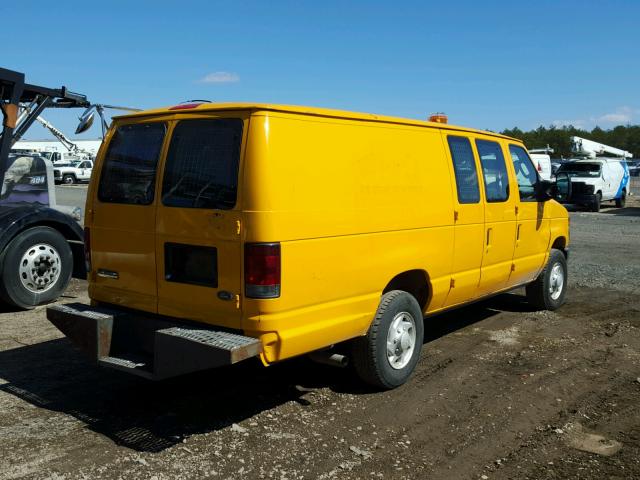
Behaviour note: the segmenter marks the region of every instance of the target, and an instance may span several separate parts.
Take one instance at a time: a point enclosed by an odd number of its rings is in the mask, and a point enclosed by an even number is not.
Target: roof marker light
[[[448,123],[448,119],[447,115],[442,112],[437,112],[435,113],[430,115],[428,119],[428,121],[432,122],[441,123],[445,124]]]

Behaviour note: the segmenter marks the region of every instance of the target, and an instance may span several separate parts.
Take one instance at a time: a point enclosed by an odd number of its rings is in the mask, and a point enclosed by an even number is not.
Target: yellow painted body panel
[[[569,244],[567,211],[554,201],[521,203],[507,145],[518,141],[487,132],[426,122],[301,107],[245,104],[208,104],[186,111],[155,110],[117,118],[113,127],[130,122],[165,121],[168,131],[157,172],[155,202],[150,206],[101,204],[96,192],[105,151],[101,151],[88,195],[86,225],[90,228],[93,268],[90,274],[90,297],[95,300],[236,329],[263,340],[263,361],[269,363],[322,348],[365,334],[374,316],[382,292],[396,275],[415,270],[423,272],[428,280],[429,295],[423,309],[425,316],[530,281],[537,276],[555,239],[562,237]],[[237,202],[232,210],[165,208],[159,198],[167,148],[176,121],[221,117],[241,118],[244,122]],[[446,142],[447,133],[497,141],[503,149],[511,184],[509,201],[498,204],[486,204],[478,155],[474,147],[482,198],[476,206],[458,203],[452,161]],[[164,281],[164,246],[168,241],[218,248],[218,289]],[[281,247],[281,295],[273,300],[244,298],[243,245],[254,242],[279,242]],[[117,270],[121,277],[116,280],[95,276],[98,268]],[[222,290],[233,293],[235,301],[221,300],[216,294]]]

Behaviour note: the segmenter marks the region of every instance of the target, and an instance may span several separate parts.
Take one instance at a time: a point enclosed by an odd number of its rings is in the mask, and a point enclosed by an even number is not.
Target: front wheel
[[[601,203],[602,199],[602,194],[599,192],[597,192],[590,207],[592,212],[599,212],[600,210]]]
[[[377,312],[366,336],[355,339],[353,345],[353,361],[356,371],[362,380],[376,387],[384,389],[392,389],[405,383],[413,371],[419,359],[423,341],[424,332],[422,311],[416,299],[409,293],[397,289],[384,294],[381,299]]]
[[[75,183],[76,181],[75,176],[71,174],[65,174],[63,177],[62,182],[65,184],[70,185]]]
[[[0,285],[0,297],[7,302],[18,307],[27,309],[53,301],[64,292],[70,280],[73,268],[73,256],[69,245],[65,238],[56,230],[48,227],[34,227],[18,234],[9,244],[0,257],[0,277],[2,281]]]
[[[547,264],[536,280],[526,286],[526,292],[528,303],[537,310],[556,310],[564,303],[568,281],[568,273],[566,257],[560,250],[551,249]]]

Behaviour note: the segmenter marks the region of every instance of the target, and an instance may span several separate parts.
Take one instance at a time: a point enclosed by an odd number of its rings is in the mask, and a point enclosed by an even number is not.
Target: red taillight
[[[245,293],[248,298],[276,298],[280,296],[281,271],[281,256],[279,243],[273,243],[269,244],[249,244],[245,245]]]
[[[540,164],[539,162],[537,168],[538,172],[542,172],[541,162]]]
[[[87,273],[91,271],[91,254],[90,235],[90,231],[89,227],[84,227],[84,244],[85,262]]]

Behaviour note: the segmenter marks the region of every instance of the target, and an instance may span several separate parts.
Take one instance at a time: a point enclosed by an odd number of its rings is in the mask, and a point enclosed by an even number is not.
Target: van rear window
[[[181,120],[175,127],[167,156],[162,191],[162,203],[167,206],[187,208],[220,209],[232,209],[236,202],[239,162],[243,123],[241,119],[202,119],[203,120]]]
[[[108,203],[115,203],[149,205],[153,202],[155,188],[156,168],[166,129],[165,123],[152,123],[125,125],[118,127],[109,144],[102,169],[98,193],[99,200]]]

